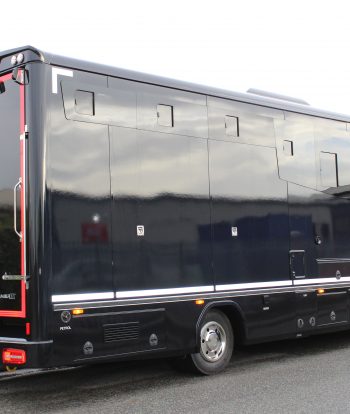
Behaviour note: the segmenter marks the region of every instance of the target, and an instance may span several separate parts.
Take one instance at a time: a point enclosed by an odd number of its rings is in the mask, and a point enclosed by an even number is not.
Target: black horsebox
[[[226,368],[236,343],[252,343],[303,336],[350,328],[350,117],[318,110],[299,100],[253,90],[241,94],[52,55],[28,46],[1,53],[0,60],[0,351],[3,367],[47,367],[146,357],[178,357],[205,375]]]

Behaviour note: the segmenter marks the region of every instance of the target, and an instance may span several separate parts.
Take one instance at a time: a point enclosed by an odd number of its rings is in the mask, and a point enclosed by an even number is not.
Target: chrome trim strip
[[[254,288],[275,287],[292,286],[293,284],[292,280],[286,280],[282,281],[266,282],[246,283],[234,284],[220,285],[216,285],[216,291],[224,291],[228,290],[232,291],[239,290]]]
[[[102,299],[112,299],[116,298],[114,292],[102,292],[98,293],[92,293],[72,294],[56,295],[52,295],[52,303],[62,302],[79,301],[95,300]]]
[[[81,302],[74,301],[73,297],[82,296],[80,295],[60,295],[68,297],[65,301],[61,300],[62,303],[54,303],[53,307],[55,311],[70,310],[75,307],[79,307],[84,309],[95,308],[104,308],[120,306],[143,305],[166,303],[195,300],[199,298],[211,300],[216,299],[241,297],[252,295],[254,296],[264,294],[311,292],[319,288],[333,289],[340,288],[350,289],[350,277],[344,277],[340,279],[332,278],[304,279],[291,281],[265,282],[250,284],[244,284],[222,285],[217,286],[217,291],[207,292],[200,292],[188,294],[166,294],[157,296],[139,297],[110,298],[114,300],[97,301],[101,298],[93,298],[87,297],[85,301],[80,298]],[[264,286],[264,288],[252,288],[252,285]],[[162,293],[168,289],[160,289],[157,291]],[[249,289],[242,289],[242,285],[251,288]],[[236,288],[230,290],[230,286]],[[281,286],[276,286],[276,284],[281,284]],[[221,292],[218,288],[222,288]],[[90,296],[95,294],[87,294]],[[275,286],[268,286],[273,284]]]
[[[340,263],[350,263],[350,258],[319,258],[315,260],[318,261],[316,262],[321,264],[324,263],[335,263],[333,264]]]
[[[116,299],[132,298],[143,297],[158,296],[176,294],[196,293],[213,292],[214,290],[214,286],[196,286],[192,287],[173,288],[161,289],[154,289],[134,291],[116,291]]]
[[[114,315],[112,316],[119,315],[126,315],[142,313],[162,312],[166,312],[164,307],[163,308],[147,309],[140,309],[129,311],[125,311],[113,312],[115,311],[109,312],[102,312],[89,314],[73,315],[73,319],[85,318],[94,317],[109,316]]]
[[[328,284],[333,283],[338,284],[346,282],[350,282],[350,277],[342,277],[338,279],[336,277],[333,277],[329,278],[322,278],[306,279],[294,280],[294,285],[305,285],[324,284]]]
[[[178,295],[158,297],[140,298],[119,299],[112,301],[94,302],[94,301],[82,303],[68,303],[54,304],[54,311],[70,310],[75,307],[79,307],[84,309],[93,308],[113,307],[118,306],[144,305],[179,302],[195,300],[199,298],[204,299],[216,299],[229,298],[253,295],[280,293],[287,293],[294,292],[294,288],[292,287],[251,290],[232,292],[216,292],[201,294]]]
[[[10,343],[27,345],[31,345],[48,344],[53,343],[53,340],[43,341],[36,341],[38,342],[32,341],[28,341],[24,338],[20,338],[4,337],[0,337],[0,344],[5,343]]]
[[[336,325],[344,324],[348,324],[349,322],[348,320],[344,320],[342,321],[334,322],[323,324],[317,325],[317,327],[333,326]]]

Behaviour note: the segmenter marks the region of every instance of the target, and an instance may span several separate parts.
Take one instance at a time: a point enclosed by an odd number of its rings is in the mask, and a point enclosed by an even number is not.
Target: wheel
[[[6,365],[5,368],[6,371],[9,372],[14,372],[18,369],[17,368],[16,366],[10,366]]]
[[[218,310],[210,310],[205,316],[201,324],[200,331],[200,351],[201,352],[189,355],[189,361],[193,368],[198,372],[205,375],[210,375],[220,372],[226,368],[231,358],[234,345],[234,337],[231,323],[225,314]]]

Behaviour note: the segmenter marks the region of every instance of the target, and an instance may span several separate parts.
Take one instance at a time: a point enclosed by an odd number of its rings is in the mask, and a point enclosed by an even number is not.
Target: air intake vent
[[[123,341],[137,340],[139,337],[139,322],[132,322],[130,323],[125,323],[105,325],[103,326],[104,330],[104,340],[107,344],[107,342]]]

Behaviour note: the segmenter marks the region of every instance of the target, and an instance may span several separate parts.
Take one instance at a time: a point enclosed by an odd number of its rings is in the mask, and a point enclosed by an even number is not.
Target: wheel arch
[[[208,303],[203,309],[197,321],[196,326],[196,346],[199,347],[199,334],[201,323],[207,313],[211,310],[215,309],[221,311],[229,320],[231,324],[235,337],[235,342],[242,343],[246,340],[246,327],[245,318],[242,310],[240,306],[235,302],[231,300],[225,300],[223,301],[216,301]]]

